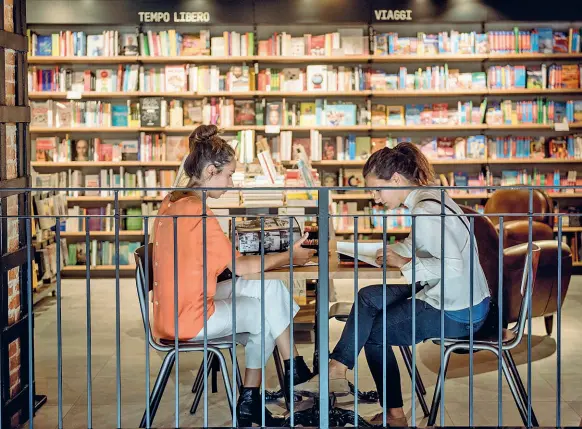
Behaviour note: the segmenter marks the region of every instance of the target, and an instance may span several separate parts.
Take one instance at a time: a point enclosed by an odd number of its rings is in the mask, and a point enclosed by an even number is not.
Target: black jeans
[[[364,348],[368,364],[382,403],[383,399],[383,316],[383,302],[382,284],[362,288],[358,294],[358,341],[355,345],[355,336],[356,326],[354,306],[353,306],[341,336],[330,358],[342,363],[350,369],[354,367],[357,354]],[[412,299],[412,287],[408,285],[386,285],[386,346],[412,346]],[[416,342],[419,343],[427,339],[441,337],[440,311],[421,300],[416,299]],[[388,408],[398,408],[403,406],[399,369],[392,347],[386,347],[386,381],[387,393],[386,402]],[[468,336],[470,326],[445,317],[444,337],[455,338]],[[475,333],[482,326],[483,322],[473,324]]]

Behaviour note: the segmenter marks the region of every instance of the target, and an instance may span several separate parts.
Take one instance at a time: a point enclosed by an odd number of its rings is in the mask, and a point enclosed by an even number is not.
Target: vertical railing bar
[[[150,283],[149,274],[150,265],[149,244],[149,220],[148,216],[144,216],[144,244],[145,256],[144,260],[145,266],[144,274],[145,278],[145,291],[144,289],[145,297],[145,309],[144,313],[145,317],[145,382],[146,404],[146,428],[151,428],[150,403],[149,399],[150,391],[150,365],[149,340],[150,336],[149,305],[149,287]]]
[[[174,292],[174,337],[175,359],[175,427],[179,429],[179,325],[178,321],[179,305],[179,301],[178,292],[179,294],[178,277],[179,273],[178,266],[178,245],[177,241],[178,237],[177,231],[178,221],[177,215],[172,217],[173,225],[173,243],[174,265],[174,286],[173,284]],[[204,334],[206,335],[206,330]]]
[[[527,392],[528,397],[527,406],[527,423],[528,427],[532,427],[532,402],[532,385],[531,363],[532,357],[532,342],[531,338],[532,332],[532,291],[533,285],[532,281],[533,261],[532,253],[533,247],[532,243],[533,227],[533,188],[529,188],[528,228],[528,282],[527,286],[528,302],[528,325],[527,348],[527,377],[528,381]]]
[[[87,333],[87,410],[87,423],[88,427],[92,427],[92,368],[91,357],[92,353],[91,348],[91,296],[90,273],[91,252],[90,249],[90,235],[89,224],[90,216],[85,216],[85,231],[86,263],[86,317],[87,323],[86,327]]]
[[[473,331],[474,327],[473,316],[474,282],[474,250],[475,246],[474,241],[474,217],[470,217],[470,275],[470,286],[469,325],[469,426],[474,427],[474,390],[474,379],[473,375],[474,369],[474,352],[473,348],[474,342],[474,335]]]
[[[63,385],[62,380],[63,376],[62,367],[62,362],[63,358],[62,353],[62,290],[61,275],[60,258],[60,246],[58,244],[57,249],[56,297],[57,299],[57,365],[58,413],[58,428],[62,429],[63,425]],[[56,242],[60,243],[61,232],[60,229],[60,218],[57,217]]]
[[[318,274],[319,284],[318,286],[316,310],[318,315],[318,344],[319,356],[326,357],[323,359],[319,359],[318,365],[320,377],[319,404],[320,418],[319,427],[322,429],[329,429],[329,362],[327,358],[329,355],[329,327],[328,323],[329,309],[328,305],[329,301],[329,261],[328,257],[329,253],[329,191],[318,192],[318,210],[319,244],[318,249],[319,259]]]
[[[289,382],[290,384],[289,401],[290,421],[290,426],[294,428],[294,376],[293,378],[294,370],[294,364],[293,353],[295,345],[294,344],[294,298],[293,300],[294,284],[293,248],[294,242],[294,219],[291,215],[289,218],[289,287],[290,291],[289,295],[290,303],[289,301],[290,309],[290,348],[291,352],[290,363],[290,378]]]
[[[354,319],[355,323],[354,336],[354,426],[358,427],[358,398],[359,387],[358,378],[359,370],[358,359],[358,331],[359,327],[358,296],[358,265],[359,267],[358,258],[358,216],[354,216],[354,308]]]
[[[202,239],[203,259],[203,333],[203,361],[204,371],[203,375],[204,389],[204,399],[203,404],[204,412],[203,425],[206,429],[208,426],[208,349],[207,322],[208,313],[207,304],[207,263],[207,227],[207,192],[204,188],[202,191],[202,221],[203,235]]]
[[[121,322],[120,315],[121,307],[120,296],[120,278],[119,274],[120,264],[120,245],[119,241],[120,225],[119,191],[115,190],[114,195],[115,223],[115,292],[116,314],[116,373],[117,419],[117,428],[121,427],[121,355],[121,341],[120,326]]]
[[[232,369],[233,373],[232,384],[232,395],[231,404],[233,404],[232,411],[232,417],[233,427],[237,427],[236,412],[236,407],[233,405],[237,403],[236,399],[237,387],[237,345],[236,338],[237,340],[236,317],[236,276],[236,218],[232,216],[231,221],[232,255],[231,253],[232,264],[232,274],[231,272],[232,280],[232,318],[233,322],[232,335],[232,345],[233,349],[232,356]]]
[[[28,354],[28,388],[29,414],[28,418],[29,422],[29,428],[34,429],[34,391],[33,387],[34,383],[33,352],[34,341],[33,322],[33,307],[32,270],[32,229],[31,218],[27,217],[25,220],[26,235],[27,267],[27,284],[26,288],[27,298],[27,322],[28,336],[27,340]],[[60,218],[56,217],[57,244],[56,248],[57,274],[60,270],[60,234],[57,233],[60,231]]]
[[[504,255],[503,251],[504,245],[504,220],[503,216],[499,216],[499,236],[498,259],[499,264],[498,271],[498,289],[497,293],[498,309],[498,378],[498,427],[502,427],[503,425],[502,387],[503,377],[503,352],[502,354],[503,346],[503,275]]]
[[[440,291],[441,301],[440,308],[441,312],[440,317],[440,346],[441,364],[440,373],[441,391],[440,416],[441,426],[445,427],[445,400],[444,375],[446,368],[444,364],[445,347],[444,342],[445,314],[444,303],[445,291],[444,287],[445,279],[445,244],[444,240],[445,232],[445,190],[441,188],[441,229],[440,233],[441,237],[441,251],[440,255],[441,259],[441,268]]]
[[[556,400],[557,401],[556,408],[556,427],[561,427],[561,392],[562,384],[561,347],[561,313],[562,291],[562,243],[563,225],[562,223],[563,219],[560,214],[558,217],[558,277],[557,284],[558,282],[557,301],[557,352],[557,378],[556,383],[557,387]]]
[[[264,273],[265,261],[264,262],[265,256],[264,244],[265,240],[264,225],[264,216],[261,216],[260,221],[261,230],[260,233],[261,240],[260,241],[260,253],[261,271],[260,275],[261,287],[261,342],[261,381],[262,379],[261,388],[261,424],[263,428],[265,425],[266,414],[265,411],[265,386],[266,382],[265,371],[265,298],[265,277]]]
[[[411,235],[412,243],[411,262],[412,268],[411,279],[412,295],[411,299],[412,311],[412,335],[411,339],[412,347],[412,360],[411,364],[412,368],[411,402],[412,408],[411,423],[413,427],[416,427],[416,379],[417,375],[416,370],[416,292],[417,294],[416,287],[416,216],[411,216]]]
[[[387,242],[387,218],[385,213],[382,218],[383,222],[382,228],[383,244],[383,257],[382,270],[383,286],[382,293],[383,297],[382,304],[383,311],[382,311],[383,339],[383,378],[382,393],[383,391],[382,406],[383,411],[382,424],[386,428],[387,410],[386,390],[387,388],[386,374],[387,368],[387,345],[386,343],[387,327],[386,302],[387,298]],[[412,403],[414,404],[414,398],[413,398]],[[414,405],[413,406],[414,411]]]

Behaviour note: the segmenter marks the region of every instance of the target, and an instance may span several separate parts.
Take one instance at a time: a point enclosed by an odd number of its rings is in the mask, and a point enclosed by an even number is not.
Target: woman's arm
[[[236,275],[241,276],[249,274],[261,272],[261,255],[249,255],[247,256],[241,256],[236,259],[235,270],[236,268]],[[315,253],[315,250],[311,249],[306,249],[301,246],[308,237],[308,232],[301,239],[294,243],[293,250],[293,261],[294,265],[303,265],[311,259]],[[289,264],[290,260],[290,251],[284,251],[286,252],[266,254],[264,257],[264,269],[265,271]],[[232,264],[229,264],[229,268],[232,272]]]

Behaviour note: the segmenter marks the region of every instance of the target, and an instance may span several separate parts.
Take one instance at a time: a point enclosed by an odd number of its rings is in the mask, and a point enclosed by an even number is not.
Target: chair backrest
[[[526,252],[526,253],[520,290],[522,298],[519,315],[516,325],[512,329],[515,334],[515,337],[512,343],[509,347],[515,347],[522,339],[528,317],[528,312],[530,300],[535,285],[537,272],[539,265],[541,249],[535,242],[532,242],[531,247],[531,252]],[[527,250],[528,243],[520,244],[519,247],[525,246]],[[530,259],[531,261],[531,274],[530,271]]]
[[[479,254],[479,261],[484,272],[490,290],[491,298],[495,300],[498,294],[499,274],[499,259],[498,255],[499,243],[499,237],[495,227],[487,216],[474,216],[474,232]],[[470,207],[460,205],[460,208],[467,214],[479,214]]]
[[[149,333],[149,341],[151,345],[156,345],[152,332],[151,325],[151,321],[148,325],[149,317],[149,293],[153,288],[153,244],[149,243],[136,249],[134,256],[136,263],[136,285],[142,319],[144,326],[144,330]],[[146,274],[146,266],[147,268],[147,277]]]
[[[495,226],[499,223],[499,217],[493,215],[505,213],[523,213],[523,216],[513,216],[504,218],[505,222],[512,220],[528,220],[527,214],[529,209],[529,199],[530,191],[527,189],[500,189],[492,193],[487,201],[483,212],[488,215]],[[554,216],[550,215],[553,211],[553,204],[551,199],[544,191],[537,189],[533,189],[533,212],[543,214],[545,216],[534,216],[533,220],[539,222],[545,223],[552,227],[554,223]]]

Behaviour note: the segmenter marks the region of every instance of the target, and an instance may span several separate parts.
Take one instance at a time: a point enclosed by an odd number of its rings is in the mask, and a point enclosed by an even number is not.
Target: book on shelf
[[[69,243],[68,248],[66,253],[67,257],[67,265],[72,266],[85,266],[87,261],[88,256],[90,267],[107,266],[115,266],[117,262],[117,255],[115,243],[110,241],[94,240],[90,240],[89,255],[87,255],[86,243]],[[119,241],[119,266],[134,265],[132,254],[143,244],[140,242]]]
[[[67,30],[56,33],[48,34],[38,34],[29,30],[27,33],[29,41],[29,54],[33,56],[88,56],[93,57],[127,55],[136,55],[137,39],[137,35],[129,33],[121,34],[121,44],[119,31],[113,30],[106,30],[99,34],[88,34],[83,31],[73,31]]]
[[[306,34],[299,36],[293,36],[287,32],[275,33],[268,39],[258,41],[258,56],[325,56],[368,55],[368,39],[364,34],[363,29],[352,28],[346,29],[340,29],[335,32],[318,35]]]

